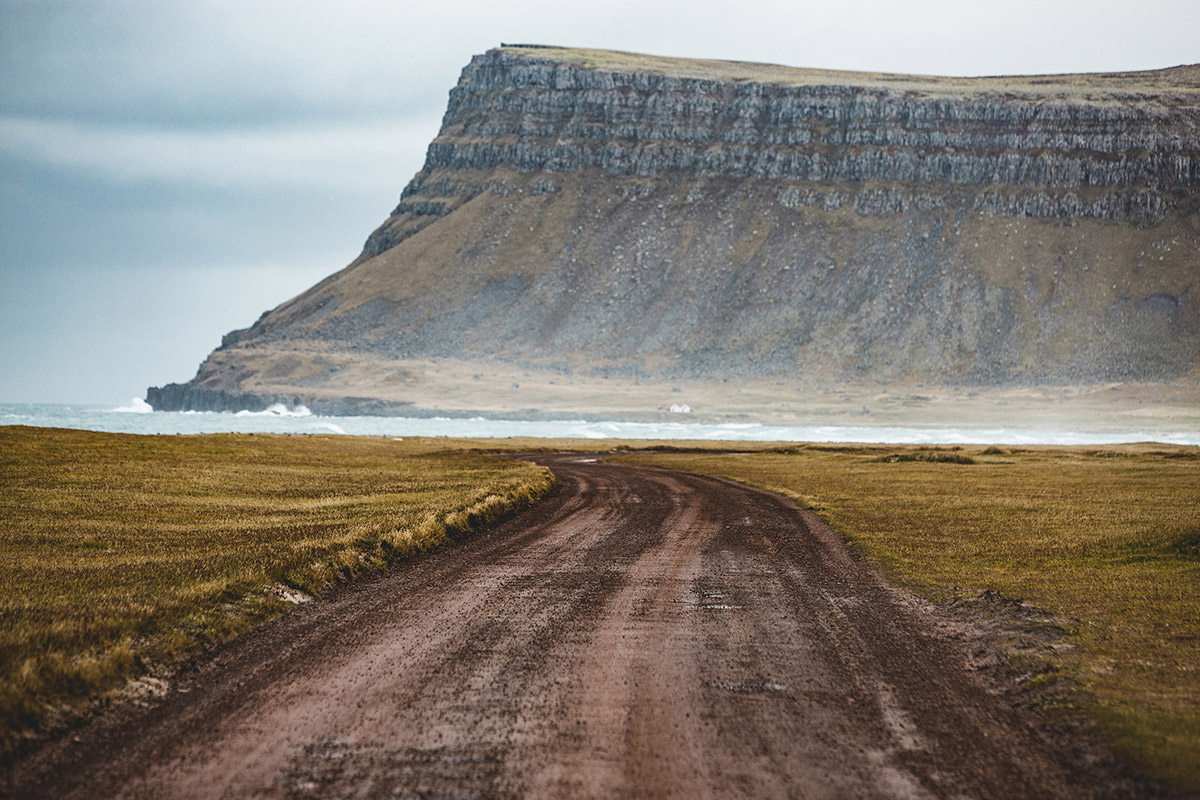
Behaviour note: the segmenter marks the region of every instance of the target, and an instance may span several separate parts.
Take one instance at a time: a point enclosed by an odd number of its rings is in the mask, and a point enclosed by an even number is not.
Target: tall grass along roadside
[[[553,483],[549,471],[536,465],[447,450],[444,441],[321,436],[138,436],[37,428],[0,427],[0,680],[0,711],[4,724],[0,753],[10,757],[20,739],[45,727],[65,712],[203,644],[221,640],[338,581],[439,544],[453,534],[501,518],[544,494]]]
[[[1200,450],[1134,445],[1103,450],[1076,448],[934,448],[813,445],[747,455],[661,454],[631,457],[677,469],[725,477],[789,495],[820,514],[855,545],[881,562],[891,576],[927,595],[947,601],[987,592],[1023,601],[1064,618],[1053,654],[1033,665],[1015,665],[1027,685],[1045,687],[1038,710],[1054,720],[1084,716],[1121,756],[1177,789],[1200,797]]]

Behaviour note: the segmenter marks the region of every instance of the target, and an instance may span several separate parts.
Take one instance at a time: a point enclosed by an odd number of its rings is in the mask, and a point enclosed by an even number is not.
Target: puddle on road
[[[699,610],[742,610],[745,606],[723,602],[726,597],[724,592],[713,589],[694,589],[681,599],[672,601]]]
[[[726,691],[744,693],[766,693],[787,691],[788,686],[781,684],[764,681],[711,681],[706,684],[711,688],[720,689]]]

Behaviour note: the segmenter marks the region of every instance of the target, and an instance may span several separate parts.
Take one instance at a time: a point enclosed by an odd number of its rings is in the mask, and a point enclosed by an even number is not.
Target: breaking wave
[[[133,413],[144,414],[153,413],[153,407],[143,399],[139,397],[133,397],[129,406],[123,406],[110,410],[114,413]]]
[[[312,415],[311,411],[303,405],[299,405],[292,409],[290,409],[282,403],[276,403],[261,411],[240,410],[233,415],[236,417],[253,417],[257,416],[278,417],[307,417]]]

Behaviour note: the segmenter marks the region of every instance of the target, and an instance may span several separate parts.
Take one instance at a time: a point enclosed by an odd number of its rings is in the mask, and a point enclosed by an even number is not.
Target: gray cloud
[[[320,187],[244,187],[108,181],[72,171],[19,163],[0,157],[0,216],[4,221],[4,235],[0,237],[0,260],[6,280],[19,273],[36,273],[46,269],[90,271],[113,267],[146,266],[177,272],[194,267],[311,258],[316,252],[331,258],[329,272],[339,268],[355,256],[373,225],[382,220],[394,204],[398,190],[383,187],[373,192],[328,190]]]
[[[189,130],[100,125],[92,123],[0,116],[0,154],[111,183],[130,184],[142,183],[248,189],[281,188],[344,192],[349,186],[364,191],[395,191],[397,170],[413,167],[415,157],[438,131],[439,116],[406,120],[225,129]]]

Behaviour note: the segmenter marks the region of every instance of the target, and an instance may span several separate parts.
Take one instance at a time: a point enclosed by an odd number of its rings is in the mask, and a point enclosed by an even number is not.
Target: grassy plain
[[[296,597],[434,546],[455,533],[499,518],[542,495],[553,483],[545,468],[446,449],[445,440],[317,436],[132,436],[69,430],[9,427],[0,429],[0,685],[1,751],[7,751],[21,735],[43,728],[57,714],[203,644],[224,639],[285,608],[284,595]]]
[[[1041,712],[1060,720],[1086,714],[1115,751],[1150,774],[1190,794],[1200,795],[1200,449],[1140,446],[1093,450],[1078,448],[935,448],[811,445],[746,455],[666,453],[626,457],[677,469],[725,477],[789,495],[830,522],[845,538],[882,563],[893,578],[933,598],[951,601],[989,590],[1055,613],[1061,621],[1061,645],[1051,657],[1036,664],[1014,666],[1032,688],[1053,684],[1041,697]]]

